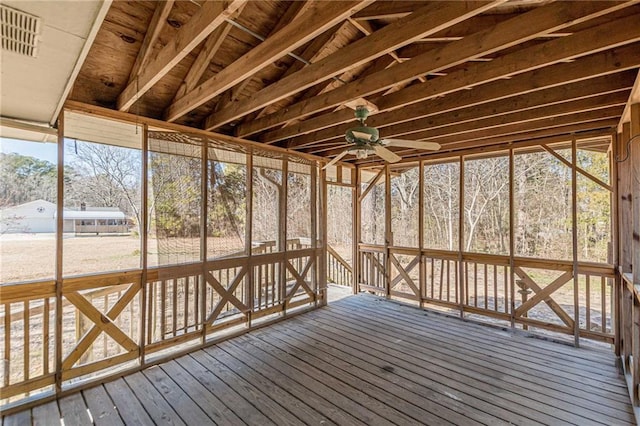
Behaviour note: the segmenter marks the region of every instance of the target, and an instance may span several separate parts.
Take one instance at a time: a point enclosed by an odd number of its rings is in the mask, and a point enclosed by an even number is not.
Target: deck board
[[[358,295],[334,302],[330,306],[295,317],[108,383],[3,418],[2,424],[22,424],[29,418],[36,424],[59,424],[59,417],[64,417],[65,424],[90,424],[89,414],[95,424],[123,424],[318,425],[359,425],[472,424],[636,425],[625,383],[616,366],[614,355],[604,350],[577,348],[494,327],[489,327],[367,295]]]

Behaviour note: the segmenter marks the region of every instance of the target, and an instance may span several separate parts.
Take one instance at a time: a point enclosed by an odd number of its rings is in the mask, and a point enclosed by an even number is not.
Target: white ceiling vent
[[[31,57],[36,57],[40,31],[41,19],[33,15],[9,7],[5,5],[0,4],[0,17],[2,44],[2,49]]]

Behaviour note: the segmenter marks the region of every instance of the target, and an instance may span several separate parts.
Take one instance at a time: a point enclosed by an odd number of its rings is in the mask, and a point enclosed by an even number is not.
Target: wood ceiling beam
[[[568,61],[583,56],[635,42],[640,40],[640,26],[636,24],[640,18],[640,14],[635,14],[618,20],[587,29],[564,38],[556,39],[502,56],[488,63],[476,63],[466,69],[460,70],[438,79],[413,87],[411,91],[404,91],[391,94],[379,100],[382,109],[392,109],[402,107],[412,103],[442,95],[496,80],[512,76],[563,61]]]
[[[599,109],[606,106],[621,105],[627,97],[629,92],[629,87],[623,87],[609,93],[605,92],[597,94],[589,93],[579,94],[574,97],[567,97],[563,101],[551,100],[547,102],[532,98],[530,103],[526,99],[523,105],[514,104],[513,109],[509,110],[511,103],[504,103],[495,114],[491,114],[491,109],[479,108],[473,108],[469,110],[463,110],[465,114],[459,114],[461,119],[457,120],[454,115],[445,123],[440,115],[440,120],[423,119],[417,121],[415,129],[407,128],[407,123],[387,128],[389,132],[385,132],[385,137],[400,137],[410,139],[437,136],[441,134],[451,134],[446,130],[453,122],[457,125],[464,124],[469,126],[468,131],[480,130],[503,124],[507,121],[525,121],[537,119],[541,117],[548,117],[592,109]],[[430,126],[426,123],[430,121],[439,121],[438,125]],[[517,117],[512,113],[517,112]],[[567,103],[567,99],[573,99]],[[433,136],[423,136],[428,134]]]
[[[231,24],[227,23],[220,26],[208,36],[203,46],[184,79],[174,97],[174,102],[181,98],[196,87],[200,81],[220,47],[233,27]],[[230,19],[235,19],[239,16],[246,5],[246,2],[236,10]]]
[[[345,31],[349,24],[348,20],[341,23],[312,40],[300,55],[304,59],[309,63],[313,63],[320,59],[327,48],[333,43],[337,36]],[[308,65],[301,61],[295,61],[278,79],[283,79],[305,67]],[[254,113],[255,117],[248,116],[251,120],[262,117],[268,113],[269,108],[268,106]]]
[[[205,2],[198,13],[191,18],[179,31],[174,39],[161,50],[155,58],[146,65],[134,80],[130,82],[119,96],[117,103],[117,110],[126,111],[145,93],[150,89],[197,46],[212,32],[225,22],[227,18],[248,0],[230,0],[226,2]]]
[[[468,142],[481,142],[485,139],[492,139],[504,136],[509,136],[542,130],[574,125],[578,124],[619,118],[623,109],[623,105],[616,105],[600,109],[569,113],[568,114],[542,118],[534,120],[521,121],[510,123],[495,127],[459,134],[448,135],[434,139],[446,149],[464,144]],[[412,151],[410,150],[403,150],[395,152],[402,156],[403,151]]]
[[[570,134],[580,132],[610,129],[614,126],[617,118],[615,116],[596,120],[588,120],[578,123],[572,123],[565,125],[552,126],[547,128],[526,130],[521,132],[505,134],[483,139],[454,142],[442,147],[445,152],[453,152],[482,146],[487,147],[498,144],[507,143],[514,145],[519,141],[525,141],[530,139],[557,136],[563,134]],[[403,157],[419,156],[425,152],[414,151],[402,153]]]
[[[425,53],[394,67],[330,92],[323,96],[290,106],[285,110],[238,127],[237,134],[246,136],[292,119],[301,117],[336,106],[356,98],[363,97],[390,87],[402,81],[431,72],[436,72],[465,62],[472,58],[480,57],[518,44],[536,37],[592,18],[622,7],[620,3],[592,2],[559,2],[543,6],[471,35],[463,39]],[[439,87],[439,83],[444,79],[457,82],[467,75],[467,70],[461,70],[450,75],[407,88],[380,98],[397,100],[412,96],[413,92],[424,86]],[[544,52],[537,45],[522,50],[526,55],[517,52],[501,57],[530,63],[534,60],[543,63]],[[550,41],[542,45],[557,51],[555,56],[571,56],[567,51],[567,45],[562,43],[568,38]],[[496,68],[499,76],[514,74],[506,65],[516,68],[519,64],[514,65],[503,59]],[[293,135],[292,130],[282,130],[271,133],[265,141],[281,140]],[[494,67],[495,61],[473,64],[474,69],[485,70]],[[521,65],[521,72],[528,70]],[[473,83],[466,82],[463,88]],[[470,80],[473,74],[465,79]],[[592,31],[586,36],[592,36]],[[535,55],[532,59],[529,55]]]
[[[621,92],[612,93],[554,105],[550,107],[541,108],[543,111],[529,110],[499,117],[491,117],[475,122],[462,123],[423,132],[414,136],[413,140],[428,139],[443,146],[454,143],[465,142],[470,140],[477,141],[488,138],[519,133],[546,128],[571,125],[585,122],[612,118],[622,113],[627,93]],[[333,155],[338,147],[347,146],[346,142],[337,140],[341,145],[337,146],[309,149],[304,152],[320,155]],[[399,155],[412,149],[393,150]]]
[[[558,113],[564,114],[572,108],[595,103],[594,107],[600,107],[606,105],[613,105],[609,101],[617,104],[629,94],[630,82],[628,73],[625,78],[617,82],[611,82],[611,77],[607,76],[591,81],[587,86],[583,82],[575,83],[566,88],[553,88],[538,92],[533,95],[522,95],[509,100],[508,102],[500,101],[489,103],[480,107],[474,107],[451,113],[386,127],[384,133],[385,137],[417,138],[424,134],[426,130],[434,130],[447,127],[454,123],[473,123],[477,129],[482,129],[485,124],[494,121],[499,123],[501,116],[510,116],[517,112],[525,116],[533,118],[544,116],[551,116]]]
[[[372,2],[374,0],[351,0],[353,1],[316,2],[298,19],[288,25],[209,79],[201,84],[168,107],[164,118],[170,122],[184,115],[215,97],[226,90],[234,86],[289,52],[294,50]]]
[[[298,1],[290,4],[282,17],[278,21],[265,38],[266,39],[272,36],[294,20],[298,18],[309,9],[313,2],[314,1]],[[225,108],[230,103],[237,100],[240,95],[252,81],[252,76],[249,76],[239,84],[227,90],[231,92],[229,96],[222,96],[218,105],[216,105],[215,110],[219,110]],[[193,87],[188,91],[192,91]]]
[[[631,105],[636,103],[640,103],[640,70],[638,70],[636,78],[635,83],[626,105],[624,111],[622,115],[617,129],[620,134],[622,131],[622,127],[624,123],[629,123],[631,119]]]
[[[129,84],[137,77],[140,71],[146,64],[149,58],[153,48],[163,28],[169,14],[174,4],[174,0],[166,0],[157,2],[155,11],[149,24],[142,44],[130,73],[128,81]]]
[[[407,153],[401,162],[395,164],[415,162],[417,158],[428,161],[436,161],[454,157],[460,155],[478,155],[494,153],[507,150],[511,148],[527,151],[534,147],[543,144],[571,143],[572,134],[580,140],[610,137],[612,118],[599,122],[590,122],[564,128],[547,129],[522,135],[515,135],[509,138],[501,137],[491,140],[486,140],[487,144],[480,146],[470,146],[465,148],[453,149],[446,151],[442,150],[431,153],[419,152]],[[356,164],[363,166],[380,162],[373,159],[368,159],[361,161],[357,161]]]
[[[414,132],[408,139],[415,140],[427,139],[439,142],[440,138],[461,137],[467,137],[472,132],[474,137],[480,137],[479,135],[490,134],[492,129],[501,128],[507,125],[532,122],[544,119],[576,114],[593,111],[599,113],[606,111],[610,108],[624,106],[629,93],[628,89],[619,91],[593,96],[550,105],[543,105],[535,108],[497,116],[488,115],[477,120],[460,123],[452,122],[447,125],[437,128]]]
[[[499,123],[500,116],[510,116],[516,112],[531,111],[532,117],[543,116],[550,116],[552,111],[561,111],[572,106],[573,101],[577,105],[583,105],[576,102],[585,98],[585,104],[596,102],[596,106],[600,106],[600,102],[607,102],[614,98],[618,101],[626,97],[633,84],[634,70],[630,70],[611,76],[604,76],[597,78],[542,90],[529,94],[515,96],[506,100],[500,100],[477,106],[397,124],[392,126],[384,127],[381,133],[385,138],[394,138],[401,137],[409,139],[417,139],[426,129],[433,130],[445,128],[453,124],[472,123],[479,129],[483,127],[483,120],[489,118]],[[610,94],[616,94],[612,96],[597,97]]]
[[[595,77],[610,75],[621,71],[634,69],[640,66],[640,44],[636,43],[585,57],[569,63],[560,63],[518,75],[508,80],[500,80],[476,86],[471,90],[448,95],[442,98],[431,99],[368,117],[368,125],[381,128],[395,124],[445,113],[450,113],[459,109],[475,106],[494,101],[503,100],[510,102],[508,98],[550,88],[556,88],[560,91],[566,90],[563,86]],[[353,126],[353,114],[346,111],[341,111],[319,116],[296,125],[298,134],[304,130],[305,123],[310,122],[310,127],[317,127],[321,130],[291,139],[287,145],[290,148],[326,141],[344,135],[347,129]]]
[[[354,15],[354,18],[362,20],[387,19],[395,19],[404,17],[412,13],[415,9],[416,2],[408,1],[378,1]]]
[[[251,98],[209,116],[204,127],[210,129],[218,127],[263,107],[278,101],[328,79],[334,77],[351,68],[356,67],[427,35],[432,34],[487,10],[504,1],[498,0],[481,2],[453,2],[429,4],[420,8],[411,14],[377,31],[370,36],[352,43],[326,58],[313,64],[286,78],[280,80],[255,94]],[[298,117],[292,117],[275,124],[280,124]]]
[[[453,122],[446,126],[414,134],[411,140],[421,140],[428,139],[444,146],[450,143],[481,139],[557,126],[566,125],[607,118],[611,118],[616,112],[621,112],[627,97],[628,90],[624,90],[566,102],[513,113],[497,117],[489,116],[479,120],[462,123]],[[335,152],[335,145],[330,148],[312,149],[304,151],[320,155],[324,155]],[[411,150],[395,150],[400,156],[402,152]]]

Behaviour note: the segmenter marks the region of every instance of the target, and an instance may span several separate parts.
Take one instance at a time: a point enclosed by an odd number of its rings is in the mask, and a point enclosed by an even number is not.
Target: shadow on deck
[[[195,425],[214,424],[251,425],[320,424],[369,425],[400,424],[565,424],[588,425],[635,424],[626,385],[616,366],[614,354],[596,349],[580,349],[463,321],[391,302],[369,295],[359,295],[338,300],[328,306],[125,377],[4,418],[2,424],[61,424],[56,420],[63,417],[65,426],[94,423],[100,425],[169,423]]]

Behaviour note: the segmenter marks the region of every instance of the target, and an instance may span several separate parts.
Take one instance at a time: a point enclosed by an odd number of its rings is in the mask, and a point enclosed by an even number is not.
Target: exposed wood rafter
[[[414,41],[428,34],[432,34],[442,29],[489,9],[502,1],[492,2],[453,2],[445,4],[431,4],[422,7],[410,15],[377,31],[370,36],[349,45],[332,55],[295,73],[287,78],[282,79],[257,93],[248,100],[235,104],[208,117],[205,128],[210,129],[215,128],[307,88],[322,81],[329,79],[353,67],[360,65]]]
[[[372,2],[374,0],[364,0],[362,1],[354,1],[319,3],[307,10],[303,15],[237,60],[169,106],[165,114],[165,119],[171,122],[193,110],[228,89],[234,86],[269,64],[305,43]]]
[[[231,0],[227,2],[205,2],[198,13],[184,26],[180,29],[174,40],[165,46],[151,62],[139,73],[135,79],[128,84],[118,98],[117,108],[121,111],[126,111],[145,93],[150,89],[198,45],[204,40],[231,15],[248,0]]]
[[[442,70],[467,61],[471,58],[481,56],[513,46],[536,37],[565,27],[572,23],[583,21],[591,17],[600,15],[614,7],[610,4],[586,2],[577,4],[560,2],[539,8],[467,37],[457,42],[453,42],[389,69],[363,79],[305,103],[293,105],[286,110],[239,127],[237,135],[244,136],[271,127],[286,119],[301,117],[329,107],[391,87],[398,82],[430,72]],[[408,104],[498,78],[511,75],[561,60],[568,59],[597,50],[603,43],[596,39],[599,30],[589,29],[580,34],[576,43],[584,42],[586,46],[575,47],[578,51],[567,57],[566,44],[574,41],[564,42],[570,38],[557,39],[508,54],[489,63],[476,63],[452,74],[372,100],[382,111],[397,108]],[[282,140],[295,134],[293,129],[282,129],[265,136],[264,141]],[[300,133],[312,131],[309,124],[301,124],[295,131],[302,129]],[[453,86],[447,91],[441,90],[443,80]],[[427,96],[420,96],[427,88],[437,89]],[[621,39],[611,35],[612,48]],[[483,72],[488,75],[484,79],[477,75]],[[602,30],[612,31],[610,27]]]

